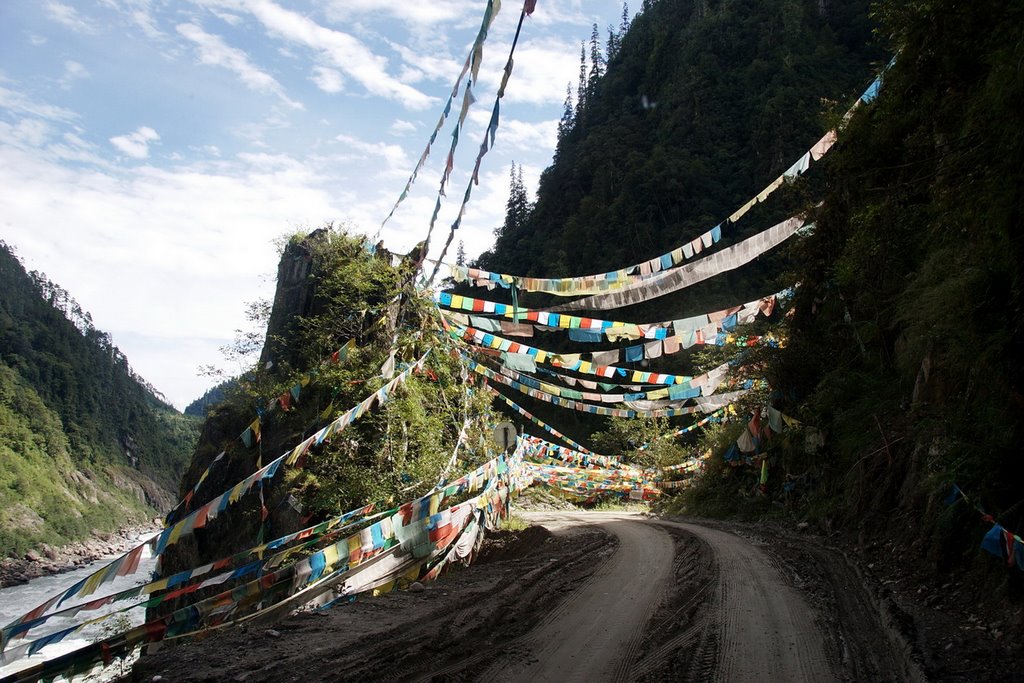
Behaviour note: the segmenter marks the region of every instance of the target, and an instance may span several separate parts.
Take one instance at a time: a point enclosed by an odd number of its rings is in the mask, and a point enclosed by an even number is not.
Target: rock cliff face
[[[211,469],[192,502],[193,509],[205,503],[255,470],[259,461],[265,463],[279,455],[283,449],[297,441],[301,435],[289,430],[265,430],[258,445],[247,449],[238,437],[257,414],[257,406],[228,401],[211,409],[204,423],[188,469],[183,477],[178,493],[179,501],[191,490],[205,471]],[[270,539],[301,527],[301,518],[296,509],[286,503],[287,494],[282,487],[268,486],[264,492],[265,524],[259,498],[253,495],[247,496],[191,536],[168,548],[160,567],[167,574],[236,552],[254,545],[262,528]],[[258,366],[272,373],[275,366],[296,364],[289,351],[289,340],[294,336],[297,320],[316,311],[316,283],[318,275],[313,254],[315,245],[328,237],[328,230],[318,229],[302,239],[290,241],[282,254],[277,271],[277,285]],[[211,466],[222,451],[226,455]]]
[[[327,238],[328,232],[324,229],[317,229],[302,240],[289,242],[282,255],[277,272],[277,286],[264,344],[259,361],[261,367],[265,367],[268,362],[275,363],[285,359],[280,356],[287,353],[284,341],[288,338],[293,330],[292,326],[297,318],[312,313],[315,300],[315,281],[311,276],[314,265],[312,250],[312,245]]]

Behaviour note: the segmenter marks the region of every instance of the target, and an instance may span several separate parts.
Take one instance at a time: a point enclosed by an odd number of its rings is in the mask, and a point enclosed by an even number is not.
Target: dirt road
[[[658,527],[640,522],[636,517],[605,513],[560,513],[524,514],[527,519],[556,533],[564,533],[567,526],[597,524],[619,540],[617,550],[595,573],[568,598],[559,605],[508,654],[499,658],[481,677],[485,680],[506,681],[591,681],[624,677],[645,626],[664,592],[674,559],[674,545],[670,535]]]
[[[593,576],[514,648],[514,654],[499,658],[482,677],[486,680],[519,681],[628,680],[643,630],[667,590],[675,553],[673,538],[659,525],[638,515],[615,513],[560,513],[526,514],[530,521],[561,533],[570,525],[595,524],[619,539],[617,551]],[[785,580],[763,551],[733,534],[690,524],[667,523],[700,537],[713,554],[718,582],[712,601],[712,621],[699,627],[717,629],[718,655],[714,673],[722,681],[834,681],[810,606]]]
[[[888,638],[889,631],[863,590],[828,556],[816,557],[799,546],[780,546],[786,557],[799,555],[802,578],[770,544],[700,523],[662,521],[633,513],[561,512],[518,513],[536,524],[525,531],[495,533],[475,565],[451,572],[419,593],[397,592],[340,606],[325,612],[294,614],[270,628],[235,629],[142,658],[130,680],[149,681],[157,674],[165,681],[453,680],[550,681],[558,680],[791,681],[914,680],[914,663]]]

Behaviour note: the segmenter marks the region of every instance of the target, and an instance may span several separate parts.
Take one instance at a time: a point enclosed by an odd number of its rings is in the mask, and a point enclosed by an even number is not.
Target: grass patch
[[[503,520],[500,528],[503,530],[512,531],[521,531],[530,527],[530,523],[524,519],[516,515],[512,514]]]

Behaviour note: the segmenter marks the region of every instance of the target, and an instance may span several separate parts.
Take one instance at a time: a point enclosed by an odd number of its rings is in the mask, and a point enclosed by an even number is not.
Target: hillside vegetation
[[[376,391],[392,376],[428,353],[424,371],[411,374],[382,406],[372,409],[335,436],[317,445],[302,464],[267,482],[259,495],[251,494],[187,538],[168,549],[161,567],[166,571],[193,566],[285,534],[362,505],[375,504],[379,510],[424,494],[441,481],[493,457],[487,425],[493,424],[489,395],[467,384],[463,371],[445,339],[438,334],[436,309],[412,285],[413,265],[407,259],[395,267],[384,252],[376,256],[368,252],[362,238],[332,226],[291,237],[281,257],[275,300],[266,309],[266,335],[258,364],[236,381],[225,384],[223,401],[211,407],[179,494],[183,498],[208,471],[191,504],[195,508],[286,451]],[[247,443],[239,436],[260,416],[260,437]],[[454,463],[452,459],[463,425],[466,431]]]
[[[737,375],[766,378],[769,387],[750,394],[731,419],[683,442],[693,452],[711,452],[709,470],[694,488],[668,502],[668,509],[702,514],[763,516],[786,511],[829,528],[842,527],[912,537],[920,553],[941,568],[977,559],[979,504],[1012,530],[1024,527],[1024,503],[1019,492],[1022,470],[1021,295],[1024,80],[1023,9],[994,3],[880,1],[872,4],[792,1],[776,3],[659,0],[646,3],[626,34],[614,35],[605,50],[595,40],[563,119],[555,162],[543,173],[535,205],[529,206],[513,179],[508,217],[478,265],[499,272],[551,277],[588,274],[620,268],[665,252],[717,224],[794,161],[825,130],[834,126],[870,80],[897,53],[877,100],[858,109],[824,164],[723,230],[723,247],[800,210],[817,223],[811,234],[742,268],[674,294],[614,312],[616,320],[669,320],[734,305],[798,283],[792,318],[777,314],[749,332],[773,331],[786,348],[737,354],[713,347],[650,364],[649,370],[698,373],[732,357]],[[722,459],[754,412],[767,403],[798,419],[804,427],[766,445],[768,479],[762,483],[759,468]],[[576,439],[595,438],[602,447],[629,450],[642,442],[647,427],[609,426],[520,397],[522,404]],[[943,505],[954,482],[968,492],[974,505]],[[570,347],[551,335],[536,345],[561,350]],[[551,298],[520,295],[525,305],[542,306]]]
[[[37,272],[27,273],[11,248],[0,243],[0,402],[0,556],[20,554],[44,542],[53,545],[84,538],[93,530],[110,531],[125,523],[146,521],[169,507],[196,432],[196,422],[179,414],[131,369],[125,356],[113,345],[109,336],[93,327],[91,318],[65,291]]]

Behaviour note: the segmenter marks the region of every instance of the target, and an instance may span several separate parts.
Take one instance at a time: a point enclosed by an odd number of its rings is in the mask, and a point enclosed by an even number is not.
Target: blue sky
[[[241,371],[224,360],[218,349],[244,327],[246,302],[272,297],[280,236],[334,220],[372,236],[390,209],[421,154],[479,27],[486,1],[284,0],[4,0],[0,5],[0,238],[15,247],[29,269],[41,270],[70,292],[127,355],[134,368],[181,409],[213,382],[197,373],[198,366],[214,364],[231,374]],[[622,0],[540,0],[524,26],[494,148],[483,161],[481,178],[458,235],[471,258],[491,245],[493,228],[502,222],[511,162],[522,164],[528,189],[551,160],[566,84],[577,80],[580,40],[589,38],[591,23],[619,25]],[[522,3],[505,0],[487,39],[477,99],[464,127],[446,205],[438,223],[444,231],[454,218],[487,122]],[[442,130],[410,196],[381,233],[390,250],[405,251],[425,236],[455,117]]]

